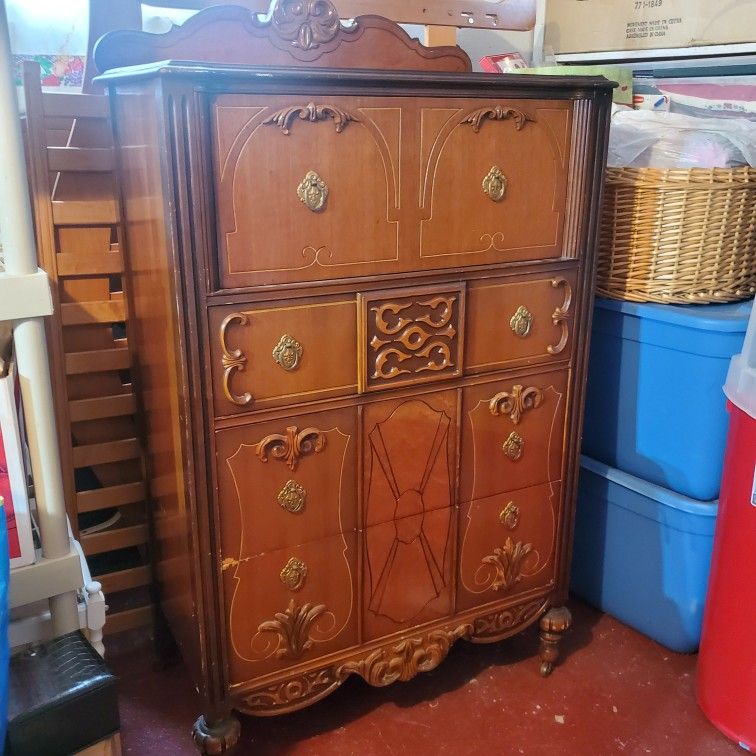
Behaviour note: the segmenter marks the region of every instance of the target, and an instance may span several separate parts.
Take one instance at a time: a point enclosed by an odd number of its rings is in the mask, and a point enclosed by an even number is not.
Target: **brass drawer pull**
[[[513,431],[502,446],[502,448],[507,457],[513,461],[518,461],[523,456],[524,450],[524,440],[518,433]]]
[[[284,567],[280,574],[280,579],[287,589],[294,592],[300,590],[303,586],[307,575],[308,569],[305,563],[300,560],[295,558],[291,558]]]
[[[320,212],[324,210],[329,193],[329,189],[324,180],[314,171],[309,171],[298,187],[297,192],[300,199],[312,212]]]
[[[286,371],[292,372],[297,369],[301,360],[303,353],[303,347],[290,335],[284,334],[279,341],[272,353],[275,362]]]
[[[521,338],[525,338],[530,334],[534,319],[532,313],[524,305],[520,305],[510,321],[510,326],[515,335]]]
[[[278,495],[277,499],[280,506],[287,511],[293,514],[297,514],[303,511],[306,503],[307,494],[305,488],[291,479],[284,486]]]
[[[486,195],[494,202],[501,202],[504,198],[506,193],[508,181],[498,166],[493,166],[489,172],[483,180],[483,189]]]
[[[499,515],[500,522],[506,527],[511,530],[517,529],[520,519],[520,511],[518,506],[512,501],[510,501]]]

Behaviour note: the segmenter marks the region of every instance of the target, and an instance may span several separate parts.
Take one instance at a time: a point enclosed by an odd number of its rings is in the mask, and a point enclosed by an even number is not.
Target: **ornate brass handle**
[[[236,395],[231,391],[230,382],[235,371],[244,372],[248,360],[241,349],[230,349],[227,342],[227,329],[232,323],[237,322],[242,326],[248,325],[248,316],[243,313],[232,313],[222,321],[219,331],[219,337],[221,349],[221,361],[224,369],[223,386],[224,395],[229,401],[238,406],[247,406],[252,400],[252,393],[246,392],[242,395]]]
[[[292,480],[289,480],[278,494],[278,502],[282,508],[293,514],[297,514],[303,511],[306,501],[307,493],[303,486]]]
[[[482,186],[485,193],[492,201],[499,202],[503,200],[505,196],[508,183],[506,178],[498,166],[493,166],[489,172],[483,180]]]
[[[520,518],[520,511],[518,506],[512,501],[510,501],[499,515],[500,522],[506,527],[511,530],[514,530],[518,526]]]
[[[524,440],[518,433],[513,431],[502,446],[502,448],[507,457],[513,461],[518,461],[523,456],[524,450]]]
[[[296,192],[303,204],[315,213],[323,211],[325,207],[329,193],[329,189],[325,182],[316,171],[309,171],[298,187]]]
[[[521,338],[525,338],[530,334],[534,319],[532,313],[524,305],[520,305],[510,320],[510,326],[515,335]]]
[[[275,362],[285,370],[291,372],[295,371],[298,367],[303,354],[303,347],[290,335],[284,334],[279,341],[272,353]]]
[[[308,569],[304,562],[296,558],[291,557],[280,573],[280,578],[283,584],[291,591],[299,591],[303,586],[307,575]]]

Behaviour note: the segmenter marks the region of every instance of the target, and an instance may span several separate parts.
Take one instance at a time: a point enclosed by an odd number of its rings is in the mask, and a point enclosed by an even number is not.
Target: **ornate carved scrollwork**
[[[371,685],[381,687],[386,686],[398,681],[409,681],[419,673],[433,670],[445,659],[453,643],[460,638],[469,637],[473,629],[471,624],[462,624],[455,628],[432,631],[426,635],[405,639],[393,645],[378,649],[364,659],[354,662],[348,662],[337,669],[336,676],[342,678],[354,673],[359,674]]]
[[[255,446],[255,452],[262,462],[267,463],[270,455],[275,459],[285,461],[289,468],[294,472],[301,457],[321,452],[326,447],[326,438],[319,429],[309,428],[299,431],[297,427],[293,426],[286,429],[286,435],[274,434],[266,437]]]
[[[242,326],[247,326],[249,321],[247,315],[243,313],[234,313],[229,315],[222,321],[219,331],[219,338],[221,349],[221,360],[224,371],[223,384],[224,395],[229,401],[238,406],[247,406],[252,400],[252,393],[246,392],[242,395],[235,395],[230,388],[230,381],[236,371],[243,372],[246,366],[247,358],[241,349],[230,349],[227,342],[227,330],[231,324],[238,323]]]
[[[513,431],[502,445],[502,448],[507,457],[513,461],[518,461],[522,456],[524,452],[524,440],[518,433]]]
[[[491,642],[515,633],[534,620],[548,605],[548,599],[539,598],[476,618],[470,622],[427,632],[388,645],[368,653],[358,651],[353,658],[343,663],[301,673],[282,681],[242,695],[237,701],[237,708],[245,713],[258,714],[284,713],[303,708],[325,697],[339,687],[350,674],[358,674],[373,686],[385,686],[394,682],[410,680],[420,673],[433,670],[444,660],[453,644],[460,639],[482,642]]]
[[[534,317],[524,305],[520,305],[510,320],[510,327],[514,334],[521,338],[525,338],[529,335],[532,328]]]
[[[505,196],[508,182],[501,169],[497,166],[493,166],[484,179],[482,184],[484,192],[492,201],[499,202],[503,200]]]
[[[448,293],[444,292],[430,298],[398,295],[394,300],[371,300],[365,296],[361,310],[361,317],[364,323],[368,349],[366,374],[361,375],[361,391],[381,387],[401,376],[416,376],[430,379],[423,373],[456,374],[459,368],[459,321],[461,316],[462,292],[456,291]]]
[[[483,565],[490,565],[495,569],[495,575],[489,588],[496,591],[502,590],[507,591],[514,587],[522,578],[523,561],[532,551],[532,544],[525,544],[519,541],[515,543],[508,537],[503,547],[496,547],[493,554],[482,558]]]
[[[357,30],[357,24],[347,28],[341,25],[338,11],[329,0],[280,0],[275,7],[272,18],[272,23],[278,35],[293,46],[305,51],[318,48],[322,44],[332,41],[340,31],[349,32]]]
[[[281,507],[292,514],[297,514],[303,511],[306,503],[307,493],[303,486],[292,480],[288,480],[278,495],[277,500]]]
[[[243,697],[242,710],[252,713],[269,712],[284,712],[302,708],[321,699],[340,686],[343,680],[336,678],[333,666],[305,673],[297,677],[277,683]]]
[[[518,630],[524,625],[533,619],[544,610],[548,603],[542,598],[537,600],[502,610],[488,616],[475,619],[473,623],[473,639],[487,641],[497,640]]]
[[[529,122],[535,122],[535,118],[528,114],[520,110],[513,108],[509,108],[498,105],[497,106],[482,108],[471,113],[462,119],[461,124],[471,124],[475,133],[479,132],[485,120],[489,120],[502,121],[511,119],[514,120],[516,130],[520,130]]]
[[[569,337],[569,327],[568,322],[570,318],[569,314],[572,302],[572,289],[570,283],[564,278],[552,279],[551,284],[553,288],[564,287],[565,293],[564,303],[559,307],[557,307],[552,315],[552,321],[555,327],[561,327],[562,333],[560,340],[556,345],[549,345],[547,348],[548,353],[554,355],[560,354],[566,347]]]
[[[299,659],[314,645],[309,636],[311,627],[326,610],[325,605],[315,605],[309,604],[299,605],[292,599],[285,611],[275,615],[274,619],[260,624],[257,632],[272,632],[279,635],[279,645],[275,656],[280,659]]]
[[[529,387],[525,388],[521,385],[514,385],[511,392],[502,392],[494,396],[489,403],[489,408],[492,416],[508,415],[515,425],[519,423],[523,414],[527,411],[538,408],[543,400],[543,393],[538,387]]]
[[[290,135],[293,124],[297,119],[302,121],[315,122],[333,119],[337,133],[341,133],[350,122],[360,122],[359,118],[354,115],[335,106],[326,104],[320,105],[311,102],[305,105],[299,105],[287,107],[276,112],[270,117],[263,121],[263,125],[271,125],[278,126],[284,135]]]

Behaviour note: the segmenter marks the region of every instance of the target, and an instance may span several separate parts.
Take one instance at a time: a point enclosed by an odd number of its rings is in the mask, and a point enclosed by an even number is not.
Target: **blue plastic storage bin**
[[[718,502],[702,502],[686,497],[583,456],[581,466],[571,581],[571,588],[575,594],[674,651],[693,652],[699,645]]]
[[[686,306],[643,304],[598,299],[595,310],[585,415],[583,453],[611,466],[701,501],[718,498],[728,421],[722,389],[731,357],[742,349],[752,302],[724,305],[694,305]]]

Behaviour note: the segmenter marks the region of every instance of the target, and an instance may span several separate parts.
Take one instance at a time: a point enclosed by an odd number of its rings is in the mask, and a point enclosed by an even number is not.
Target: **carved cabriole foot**
[[[192,738],[195,745],[202,754],[208,756],[217,756],[231,750],[239,740],[241,729],[239,720],[231,715],[210,725],[202,715],[195,723],[192,730]]]
[[[550,675],[559,656],[558,646],[563,634],[569,629],[572,623],[572,616],[566,607],[553,608],[540,619],[540,656],[541,660],[540,673],[545,677]]]

